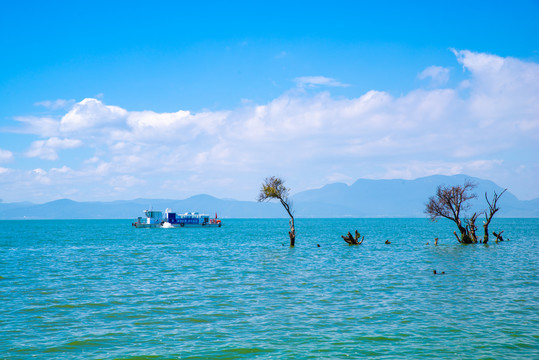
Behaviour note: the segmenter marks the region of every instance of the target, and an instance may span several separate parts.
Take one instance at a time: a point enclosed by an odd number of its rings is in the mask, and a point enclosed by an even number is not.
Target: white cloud
[[[464,69],[467,69],[478,75],[483,74],[494,73],[498,73],[502,68],[504,64],[504,58],[494,55],[487,54],[483,53],[478,53],[467,50],[463,50],[459,51],[455,49],[451,49],[457,58],[458,62],[462,64]],[[520,59],[516,61],[521,62]],[[505,59],[511,59],[510,57]]]
[[[344,84],[334,79],[322,76],[304,76],[302,77],[298,77],[294,79],[298,86],[299,87],[315,87],[319,86],[338,87],[346,87],[350,85]]]
[[[33,173],[37,175],[46,175],[47,172],[44,170],[40,168],[35,168],[37,169],[32,170],[32,174]]]
[[[127,111],[119,107],[105,105],[99,100],[91,98],[87,98],[74,105],[68,113],[62,117],[60,124],[60,130],[64,132],[72,132],[99,127],[107,127],[114,124],[125,122],[125,118]]]
[[[113,178],[109,181],[110,186],[112,186],[116,191],[121,192],[122,192],[126,191],[135,186],[139,186],[143,185],[147,182],[146,181],[139,179],[134,176],[130,175],[120,175],[122,176],[117,176]]]
[[[34,103],[35,106],[41,106],[49,109],[54,110],[67,107],[70,106],[75,103],[75,100],[71,99],[70,100],[62,99],[52,100],[46,100]]]
[[[99,157],[95,156],[91,158],[84,161],[84,164],[93,164],[99,162]]]
[[[77,139],[62,139],[55,137],[53,137],[46,140],[42,140],[34,141],[31,145],[30,149],[26,152],[26,156],[31,157],[37,157],[48,160],[56,160],[58,157],[57,150],[64,149],[76,148],[82,145],[81,141]]]
[[[59,128],[60,124],[59,120],[49,117],[24,116],[20,116],[15,118],[15,120],[24,124],[24,126],[18,128],[12,131],[14,132],[30,134],[34,134],[45,137],[50,136],[59,136]]]
[[[57,193],[65,194],[66,188],[86,187],[93,190],[80,192],[110,198],[111,193],[124,194],[128,188],[133,197],[170,197],[170,183],[175,186],[175,198],[204,192],[224,197],[252,199],[261,179],[270,174],[284,175],[295,190],[316,187],[330,181],[351,181],[360,177],[409,179],[427,175],[467,173],[473,176],[510,180],[519,166],[524,165],[529,184],[539,176],[536,156],[531,155],[539,152],[539,66],[534,63],[465,51],[455,51],[459,63],[464,67],[466,79],[454,88],[417,89],[396,97],[382,91],[369,91],[354,97],[334,97],[327,91],[312,93],[294,89],[266,103],[244,102],[240,108],[228,111],[207,111],[197,113],[185,110],[173,112],[133,111],[106,104],[97,99],[86,99],[76,104],[60,119],[24,117],[17,119],[27,126],[42,129],[46,138],[33,142],[26,155],[50,160],[59,159],[59,150],[87,146],[92,152],[77,166],[50,169],[44,173],[21,174],[19,180],[26,186],[58,186]],[[299,87],[344,85],[332,79],[322,77],[296,78]],[[421,77],[445,82],[450,70],[434,66],[423,70]],[[526,154],[522,160],[517,154]]]
[[[417,75],[419,79],[425,79],[430,78],[433,85],[437,86],[446,84],[448,82],[450,70],[446,68],[439,66],[429,66]]]
[[[0,168],[0,175],[4,175],[9,173],[12,172],[12,169],[1,167]]]
[[[468,116],[477,119],[484,128],[488,128],[489,132],[510,132],[504,135],[518,134],[523,133],[525,137],[532,136],[535,140],[539,140],[539,64],[523,61],[509,57],[505,58],[493,55],[472,52],[467,50],[459,51],[453,50],[463,68],[471,73],[470,85],[470,98],[468,104]]]
[[[504,161],[495,158],[494,160],[474,160],[465,162],[445,161],[436,160],[432,161],[420,161],[412,160],[404,162],[394,163],[389,163],[385,165],[385,172],[370,175],[375,178],[392,179],[398,178],[405,179],[413,179],[426,176],[435,175],[442,175],[475,174],[492,169],[500,166]]]
[[[71,173],[73,170],[65,165],[60,168],[51,168],[50,171],[51,173],[55,173],[66,174]]]
[[[35,168],[37,169],[33,169],[30,173],[33,179],[37,184],[44,185],[50,185],[51,183],[51,179],[47,175],[47,171],[44,171],[46,170],[39,168]]]
[[[7,162],[12,160],[13,158],[13,154],[11,151],[0,149],[0,162]]]
[[[181,140],[185,141],[193,139],[202,134],[207,135],[214,135],[221,130],[223,123],[229,112],[205,112],[197,114],[192,114],[188,111],[180,111],[173,113],[156,113],[152,111],[145,111],[141,112],[129,112],[127,116],[127,124],[130,129],[125,133],[118,132],[122,140],[127,136],[141,140],[154,139],[158,139],[161,141],[176,141]]]

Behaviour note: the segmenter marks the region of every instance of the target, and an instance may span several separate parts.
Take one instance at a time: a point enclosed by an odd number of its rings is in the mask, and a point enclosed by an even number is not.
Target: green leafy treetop
[[[290,228],[289,236],[290,238],[290,246],[294,248],[295,242],[295,234],[294,219],[291,200],[289,197],[289,189],[284,185],[284,181],[278,177],[272,176],[265,179],[263,183],[258,197],[258,201],[261,202],[268,201],[272,199],[278,199],[281,203],[287,212],[290,217],[290,222],[289,220]]]

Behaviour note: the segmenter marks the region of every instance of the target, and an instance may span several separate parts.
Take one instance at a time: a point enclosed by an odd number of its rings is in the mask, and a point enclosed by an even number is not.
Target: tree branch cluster
[[[463,186],[438,186],[436,195],[430,197],[426,207],[425,212],[433,222],[441,218],[445,218],[454,222],[459,229],[460,235],[455,231],[454,233],[457,239],[461,243],[488,243],[489,239],[488,230],[489,225],[493,217],[499,209],[497,202],[507,189],[498,194],[494,191],[493,199],[489,200],[487,193],[485,193],[485,198],[489,208],[478,213],[474,212],[469,218],[462,214],[471,207],[469,201],[478,197],[472,191],[477,185],[470,181],[466,181]],[[482,239],[478,239],[476,232],[477,228],[475,224],[476,220],[482,214],[486,215],[483,223],[484,235]],[[496,235],[496,242],[501,238]]]
[[[346,242],[350,245],[360,245],[364,240],[364,236],[359,240],[361,236],[357,229],[356,231],[355,229],[355,236],[351,236],[353,235],[349,232],[348,233],[345,237],[344,235],[341,236],[344,240]]]

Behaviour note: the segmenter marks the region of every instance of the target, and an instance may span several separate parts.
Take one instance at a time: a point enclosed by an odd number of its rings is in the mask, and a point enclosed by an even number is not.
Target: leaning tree
[[[290,239],[290,246],[294,248],[295,242],[295,234],[294,219],[291,200],[289,197],[289,189],[285,187],[283,180],[277,177],[272,176],[265,179],[260,190],[258,198],[258,202],[268,201],[272,199],[278,199],[281,203],[287,212],[290,217],[289,223],[290,227],[289,235]]]
[[[458,242],[467,244],[481,242],[488,243],[488,227],[494,215],[499,209],[496,203],[506,190],[503,190],[499,195],[495,192],[491,202],[485,192],[485,196],[489,209],[478,213],[476,212],[467,218],[464,213],[471,205],[469,201],[478,197],[472,192],[476,184],[467,180],[464,185],[448,186],[439,185],[435,195],[430,197],[425,210],[425,212],[433,222],[441,218],[445,218],[451,220],[457,225],[460,235],[454,232]],[[481,213],[485,213],[485,220],[483,224],[484,230],[484,235],[482,241],[478,239],[476,232],[477,228],[475,222]]]

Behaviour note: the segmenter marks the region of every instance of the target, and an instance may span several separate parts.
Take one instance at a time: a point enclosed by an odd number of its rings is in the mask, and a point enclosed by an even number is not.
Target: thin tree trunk
[[[294,247],[295,245],[295,232],[294,219],[291,215],[290,224],[290,230],[289,234],[290,238],[290,247]]]
[[[473,243],[473,240],[468,233],[467,229],[461,225],[462,224],[457,223],[459,230],[461,234],[460,241],[462,243],[467,243],[465,244]],[[458,239],[458,236],[457,237]]]
[[[294,247],[295,245],[295,233],[294,218],[292,213],[290,209],[290,205],[285,201],[281,198],[280,200],[283,206],[289,215],[290,217],[290,222],[289,220],[290,228],[289,234],[290,240],[290,247]]]
[[[485,244],[487,243],[489,239],[488,228],[488,223],[486,223],[482,226],[484,227],[484,232],[483,243]]]

